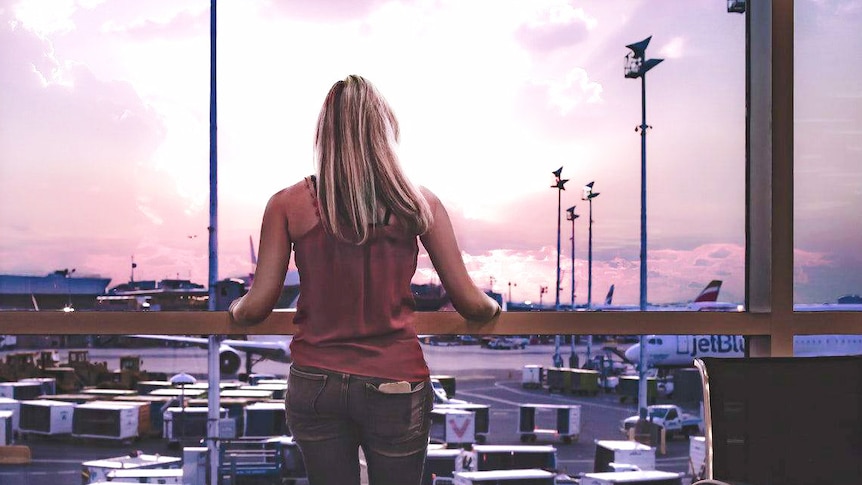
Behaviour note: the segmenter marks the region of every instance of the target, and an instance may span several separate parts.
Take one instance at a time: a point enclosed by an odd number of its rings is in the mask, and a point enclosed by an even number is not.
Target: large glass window
[[[611,305],[636,306],[639,298],[640,186],[642,81],[624,77],[626,46],[651,37],[646,55],[665,60],[649,73],[646,85],[648,240],[648,302],[655,306],[691,302],[711,280],[722,280],[720,300],[740,305],[744,294],[744,17],[728,13],[722,4],[679,1],[629,6],[625,14],[605,2],[360,2],[335,9],[308,2],[219,2],[218,44],[219,278],[249,279],[262,209],[271,193],[313,172],[312,137],[317,111],[330,84],[352,72],[369,77],[390,100],[402,124],[402,161],[417,181],[437,192],[451,212],[471,274],[479,284],[520,305],[553,305],[556,300],[558,216],[560,220],[560,304],[603,306],[612,287]],[[66,9],[46,9],[38,2],[21,1],[2,11],[4,43],[0,145],[3,175],[0,186],[0,274],[43,276],[61,269],[66,293],[50,301],[26,294],[10,307],[85,306],[73,297],[83,276],[110,278],[108,289],[135,279],[137,290],[181,288],[191,295],[178,303],[196,307],[198,285],[207,285],[209,50],[209,2],[85,3]],[[104,307],[173,309],[177,303],[126,299],[106,301]],[[423,255],[414,283],[431,286],[439,283]],[[562,166],[567,183],[558,203],[552,172]],[[596,197],[588,204],[581,189],[591,181]],[[573,205],[579,218],[570,224],[565,209]]]
[[[825,308],[862,309],[862,256],[859,249],[862,244],[862,221],[857,210],[862,203],[862,67],[857,60],[862,40],[858,27],[862,21],[862,8],[850,1],[795,1],[795,90],[794,95],[795,235],[795,300],[798,309],[815,310],[822,304],[833,304]],[[850,304],[835,307],[836,302]]]

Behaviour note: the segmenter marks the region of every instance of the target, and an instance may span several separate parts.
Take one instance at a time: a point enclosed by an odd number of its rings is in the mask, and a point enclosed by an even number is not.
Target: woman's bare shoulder
[[[433,212],[436,208],[441,203],[438,197],[431,190],[424,186],[419,186],[420,192],[425,199],[432,211]]]

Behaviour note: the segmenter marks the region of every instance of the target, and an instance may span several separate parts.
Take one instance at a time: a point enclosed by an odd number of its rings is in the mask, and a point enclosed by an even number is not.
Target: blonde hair
[[[318,166],[318,179],[317,190],[321,219],[325,229],[342,241],[363,245],[369,239],[381,207],[389,209],[408,230],[418,235],[426,232],[432,224],[432,215],[427,201],[402,172],[395,149],[400,135],[398,123],[388,103],[369,81],[357,75],[350,75],[346,79],[336,82],[329,91],[319,114],[315,144],[315,153]]]

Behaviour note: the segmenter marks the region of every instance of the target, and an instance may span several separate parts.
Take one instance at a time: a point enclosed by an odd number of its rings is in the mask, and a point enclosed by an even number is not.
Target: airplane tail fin
[[[718,298],[719,292],[722,284],[722,280],[712,280],[701,292],[695,299],[694,302],[716,302]]]
[[[604,304],[607,305],[611,305],[612,303],[613,296],[614,292],[614,284],[611,284],[611,285],[605,299]]]
[[[255,266],[257,264],[257,260],[253,242],[251,234],[249,237],[250,259],[251,263]]]

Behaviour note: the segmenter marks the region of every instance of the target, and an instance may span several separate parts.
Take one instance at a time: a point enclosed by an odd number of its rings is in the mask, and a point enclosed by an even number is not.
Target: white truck
[[[686,438],[699,433],[702,426],[702,420],[700,417],[683,412],[679,406],[671,404],[649,405],[648,407],[647,420],[659,425],[665,429],[667,439],[671,439],[676,434],[680,434]],[[636,415],[624,419],[621,424],[621,430],[624,434],[628,434],[630,428],[634,428],[640,417]]]

